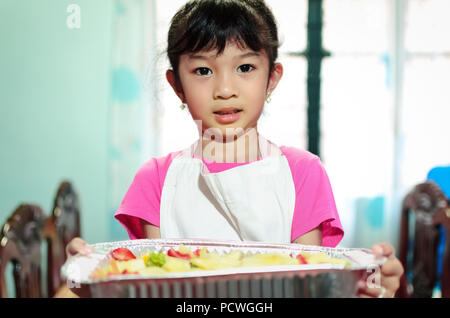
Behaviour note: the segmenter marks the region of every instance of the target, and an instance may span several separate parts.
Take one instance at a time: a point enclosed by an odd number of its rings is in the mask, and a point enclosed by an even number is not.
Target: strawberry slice
[[[132,259],[136,259],[136,257],[131,251],[126,248],[117,248],[111,252],[112,257],[116,260],[119,261],[127,261]]]
[[[190,260],[191,258],[190,254],[185,254],[175,250],[172,248],[168,250],[167,255],[172,257],[179,258],[187,260]]]
[[[195,256],[200,257],[200,251],[202,250],[199,249],[197,249],[193,252]]]
[[[297,254],[297,259],[299,260],[300,264],[308,264],[308,263],[303,255],[299,254],[298,256]]]

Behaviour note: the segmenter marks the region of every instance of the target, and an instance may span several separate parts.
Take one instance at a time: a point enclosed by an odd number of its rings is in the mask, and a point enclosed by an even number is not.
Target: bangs
[[[178,65],[177,57],[186,53],[195,53],[201,51],[210,51],[217,50],[218,55],[222,54],[228,42],[233,42],[241,48],[247,48],[257,52],[265,49],[271,61],[277,58],[278,40],[275,23],[269,25],[261,15],[260,9],[259,5],[260,1],[240,1],[218,0],[215,1],[194,1],[186,5],[184,9],[178,12],[173,21],[178,20],[178,24],[173,23],[173,30],[169,30],[169,41],[168,54],[175,71]]]
[[[248,9],[235,3],[228,3],[224,1],[221,6],[218,7],[206,2],[203,8],[199,8],[196,15],[191,16],[187,23],[186,32],[180,40],[177,51],[182,52],[189,52],[193,53],[205,50],[208,51],[213,50],[217,50],[219,55],[223,52],[228,42],[235,42],[240,48],[249,48],[255,51],[259,51],[264,48],[263,41],[264,37],[257,32],[260,28],[254,26],[262,24],[250,13]]]

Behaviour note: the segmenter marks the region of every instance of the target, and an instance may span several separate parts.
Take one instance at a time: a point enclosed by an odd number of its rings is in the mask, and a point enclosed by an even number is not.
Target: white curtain
[[[111,60],[111,83],[110,122],[110,135],[108,154],[109,158],[110,194],[109,202],[111,214],[110,218],[111,240],[128,239],[127,234],[112,216],[120,204],[134,176],[143,162],[155,155],[157,148],[157,140],[155,130],[156,125],[155,108],[155,81],[154,77],[156,60],[154,44],[156,40],[155,13],[155,0],[114,0],[115,7],[113,19],[113,44]]]

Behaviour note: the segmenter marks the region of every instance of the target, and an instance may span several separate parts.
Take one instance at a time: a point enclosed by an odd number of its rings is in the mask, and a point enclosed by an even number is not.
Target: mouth
[[[231,124],[239,120],[243,111],[242,109],[232,108],[223,108],[219,110],[214,112],[213,111],[216,121],[220,124],[226,125]]]
[[[226,115],[235,114],[243,111],[241,109],[231,108],[225,108],[214,112],[214,114],[219,115]]]

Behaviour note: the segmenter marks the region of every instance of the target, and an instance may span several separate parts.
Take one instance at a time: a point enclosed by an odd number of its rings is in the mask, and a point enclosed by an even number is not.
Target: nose
[[[225,73],[217,74],[216,75],[214,91],[214,99],[229,99],[233,97],[237,97],[238,93],[237,86],[234,80],[233,79],[232,75],[224,72]]]

